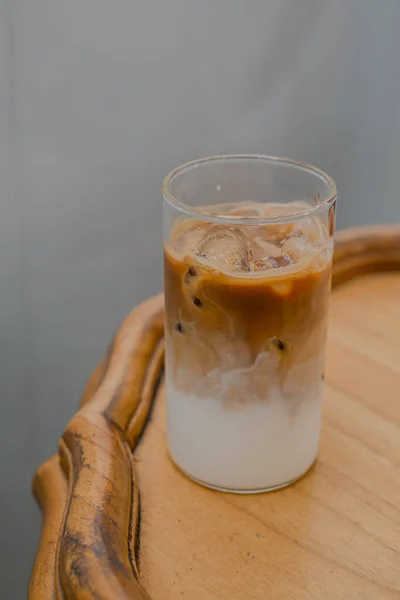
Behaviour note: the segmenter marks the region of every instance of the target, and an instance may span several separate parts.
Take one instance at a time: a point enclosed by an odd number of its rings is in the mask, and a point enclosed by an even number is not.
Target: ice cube
[[[253,239],[252,245],[253,255],[254,260],[263,260],[267,256],[278,258],[283,252],[281,247],[277,243],[273,243],[269,241],[262,237],[257,237]]]
[[[278,257],[269,255],[266,255],[262,260],[258,260],[254,261],[254,271],[260,271],[282,267],[288,266],[292,264],[293,262],[289,255],[284,252],[282,252]]]
[[[260,237],[258,237],[253,240],[253,253],[254,263],[253,267],[255,271],[265,270],[287,266],[293,263],[289,255],[276,243],[275,244]]]
[[[233,205],[233,208],[229,209],[229,214],[234,216],[243,217],[258,217],[262,218],[264,215],[264,205],[260,203],[256,203],[247,201],[241,201],[243,202],[238,202]]]
[[[227,269],[231,271],[250,272],[253,260],[251,246],[250,242],[242,231],[237,227],[232,226],[228,227],[216,225],[210,228],[209,232],[197,246],[194,253],[200,258],[218,267]]]
[[[176,223],[173,233],[172,242],[174,248],[178,251],[183,254],[194,251],[197,245],[204,237],[206,229],[203,224],[194,220],[186,219],[182,219]]]
[[[242,201],[240,202],[222,203],[209,206],[202,206],[203,213],[204,212],[215,215],[228,215],[236,217],[258,217],[262,218],[264,215],[264,204],[246,201]]]
[[[298,262],[302,257],[308,256],[314,252],[315,248],[314,244],[305,236],[300,234],[295,234],[285,239],[282,244],[282,249],[294,262]]]

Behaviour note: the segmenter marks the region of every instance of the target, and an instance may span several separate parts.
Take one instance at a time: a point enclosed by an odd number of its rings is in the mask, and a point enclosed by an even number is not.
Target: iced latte
[[[324,357],[333,245],[332,238],[332,214],[326,218],[304,199],[282,203],[239,200],[235,202],[196,206],[196,214],[179,214],[169,226],[164,248],[165,268],[167,425],[169,453],[183,473],[203,484],[225,490],[249,492],[276,488],[290,483],[306,472],[315,460],[318,451],[324,371]]]

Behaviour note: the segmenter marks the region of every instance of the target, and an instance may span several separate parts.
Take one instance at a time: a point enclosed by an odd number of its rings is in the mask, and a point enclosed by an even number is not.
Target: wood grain
[[[391,600],[400,596],[400,274],[388,274],[353,280],[358,274],[400,269],[400,226],[348,230],[337,235],[333,280],[335,290],[332,298],[327,353],[326,388],[321,450],[316,467],[298,483],[282,491],[256,496],[234,496],[203,489],[180,475],[166,456],[164,388],[157,387],[163,364],[162,298],[158,296],[134,310],[123,324],[103,360],[88,382],[78,414],[71,420],[60,443],[60,451],[40,468],[34,480],[34,492],[43,512],[43,530],[28,594],[30,600],[75,599],[79,600],[208,599],[262,599]],[[156,390],[157,399],[149,430],[137,448],[138,441],[145,426]],[[140,580],[137,556],[139,505],[139,480],[141,496]]]
[[[149,596],[139,583],[136,550],[138,538],[139,498],[132,452],[139,439],[148,416],[163,364],[163,296],[157,296],[134,310],[125,320],[112,343],[106,357],[90,379],[82,398],[80,410],[70,422],[60,442],[59,457],[54,457],[39,469],[32,488],[44,515],[41,541],[31,578],[28,597],[37,600],[77,598],[87,600],[130,598],[134,600],[145,600]]]

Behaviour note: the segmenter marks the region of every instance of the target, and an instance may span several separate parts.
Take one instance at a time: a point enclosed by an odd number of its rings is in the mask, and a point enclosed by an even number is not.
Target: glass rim
[[[165,177],[161,186],[163,197],[170,205],[188,216],[216,223],[251,225],[251,224],[260,225],[271,223],[285,223],[315,214],[329,208],[337,200],[337,188],[334,179],[323,170],[312,165],[288,158],[261,154],[222,154],[197,159],[184,163],[170,171]],[[236,215],[208,213],[201,209],[189,205],[177,199],[170,191],[170,186],[173,178],[179,173],[202,164],[215,161],[234,160],[247,160],[251,160],[285,165],[299,168],[321,179],[327,184],[329,191],[326,197],[314,206],[285,215],[269,216],[263,217],[251,215]]]

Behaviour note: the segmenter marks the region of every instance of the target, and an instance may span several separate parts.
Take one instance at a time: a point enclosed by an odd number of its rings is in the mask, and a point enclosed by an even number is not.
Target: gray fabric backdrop
[[[102,353],[114,329],[129,308],[161,288],[161,206],[159,186],[163,176],[175,164],[203,155],[234,151],[281,154],[317,164],[337,179],[340,192],[339,225],[400,220],[398,177],[400,154],[399,0],[152,0],[0,0],[0,217],[1,343],[0,379],[1,517],[0,597],[18,600],[24,597],[41,521],[30,494],[30,480],[35,467],[56,448],[57,439],[74,409],[87,376]]]

